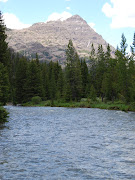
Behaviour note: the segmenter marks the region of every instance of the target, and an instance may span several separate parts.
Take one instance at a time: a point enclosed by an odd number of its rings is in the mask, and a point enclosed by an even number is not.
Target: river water
[[[126,113],[119,111],[113,111],[97,109],[81,108],[32,107],[19,107],[7,106],[6,108],[10,113],[9,122],[5,124],[5,127],[0,127],[0,180],[76,180],[90,179],[94,180],[96,179],[103,180],[109,179],[120,180],[135,179],[135,113],[131,112]]]

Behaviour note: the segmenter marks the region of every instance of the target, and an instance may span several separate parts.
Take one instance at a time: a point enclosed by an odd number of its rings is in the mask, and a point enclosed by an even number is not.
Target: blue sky
[[[91,27],[95,29],[95,31],[101,35],[107,42],[115,47],[121,43],[121,36],[123,32],[127,40],[128,46],[128,52],[133,39],[133,35],[135,31],[135,0],[0,0],[0,9],[4,15],[5,23],[7,27],[12,28],[19,29],[27,27],[37,22],[45,22],[48,20],[52,20],[60,18],[66,18],[76,14],[80,15],[83,19],[87,21],[87,23],[91,25]]]

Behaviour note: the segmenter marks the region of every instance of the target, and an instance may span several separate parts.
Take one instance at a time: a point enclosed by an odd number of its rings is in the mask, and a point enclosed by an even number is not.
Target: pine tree
[[[96,72],[98,60],[97,59],[97,54],[95,53],[95,49],[93,43],[91,46],[90,58],[89,67],[88,81],[87,88],[87,94],[89,97],[91,85],[94,85],[92,86],[96,87]]]
[[[98,94],[96,95],[101,96],[99,95],[103,96],[102,91],[101,93],[102,82],[104,74],[106,71],[105,55],[105,53],[104,53],[102,45],[99,45],[98,49],[97,58],[96,71],[96,75],[95,79],[96,77],[95,87],[97,91]]]
[[[37,52],[36,54],[36,62],[39,67],[39,58]]]
[[[9,80],[7,70],[5,66],[4,68],[4,66],[1,62],[0,65],[0,105],[5,105],[7,103],[9,95]]]
[[[113,100],[116,99],[118,91],[117,83],[118,85],[117,76],[117,71],[116,67],[117,61],[116,59],[112,59],[110,58],[108,62],[108,67],[106,72],[104,73],[102,83],[102,87],[101,89],[103,96],[101,97],[105,97],[109,100],[115,101]]]
[[[93,44],[92,42],[90,55],[90,60],[91,60],[95,59],[96,55],[95,53],[95,49]]]
[[[54,105],[54,101],[56,97],[56,83],[55,78],[54,71],[52,71],[50,82],[50,87],[49,85],[50,90],[50,94],[51,104],[52,107]]]
[[[127,56],[126,58],[126,50],[127,46],[126,39],[124,35],[125,34],[122,34],[121,41],[121,49],[119,50],[117,50],[115,54],[116,54],[117,62],[118,62],[117,64],[118,78],[117,78],[119,83],[118,88],[119,88],[118,90],[120,94],[121,95],[127,100],[125,101],[129,101],[129,81],[127,65],[129,60]]]
[[[26,96],[27,92],[26,93],[26,89],[25,85],[26,87],[27,73],[27,61],[23,56],[19,61],[17,65],[16,76],[16,81],[15,85],[16,83],[15,87],[16,85],[15,89],[16,101],[17,104],[22,104],[20,103],[26,102],[26,98],[25,100]]]
[[[0,62],[4,64],[4,66],[7,66],[8,62],[6,61],[8,61],[7,56],[8,45],[6,41],[7,35],[5,33],[6,28],[4,24],[3,17],[1,11],[0,12]]]
[[[128,67],[128,73],[130,81],[129,84],[130,97],[130,101],[133,102],[135,101],[135,60],[134,62],[135,54],[135,33],[134,33],[132,46],[131,47],[131,52],[132,54],[129,60]]]
[[[46,63],[43,63],[42,66],[42,78],[43,92],[43,98],[44,100],[49,99],[50,95],[49,94],[49,77],[48,72],[49,74],[48,69],[48,67]]]
[[[81,60],[81,68],[82,82],[82,97],[87,97],[87,92],[88,94],[87,90],[88,80],[88,69],[85,59],[83,60]]]
[[[30,101],[32,97],[37,96],[43,97],[41,96],[43,96],[43,92],[41,77],[41,71],[37,64],[35,60],[31,60],[33,61],[29,62],[27,72],[27,76],[26,87],[25,85],[27,93],[26,95],[27,97],[27,101]]]
[[[129,78],[130,79],[129,84],[130,98],[130,102],[134,102],[135,100],[135,63],[133,59],[131,58],[129,62],[128,68],[128,72]]]
[[[62,70],[63,69],[61,69],[58,76],[57,85],[57,99],[60,99],[64,97],[64,85],[65,81],[64,78],[64,74]]]
[[[5,27],[1,11],[0,12],[0,104],[5,105],[8,100],[9,94],[9,79],[7,69],[8,63],[7,58],[7,54],[8,46],[6,42],[6,37],[7,37],[5,33],[6,27]]]
[[[121,39],[121,44],[120,42],[121,48],[121,52],[125,57],[126,53],[126,50],[128,45],[127,45],[125,36],[126,35],[122,34]]]
[[[132,58],[134,58],[135,54],[135,33],[134,33],[132,46],[130,46],[132,55]]]
[[[110,58],[111,58],[111,49],[109,43],[107,46],[107,50],[105,54],[105,66],[108,67]]]
[[[67,86],[66,90],[69,95],[67,96],[71,98],[71,100],[79,100],[81,98],[82,94],[82,84],[81,69],[80,60],[78,55],[75,49],[71,40],[70,39],[68,46],[66,50],[66,57],[67,63],[65,71],[66,71],[66,82]],[[68,93],[70,92],[71,94]]]
[[[107,46],[107,50],[105,54],[106,59],[110,59],[111,57],[111,49],[109,43]]]
[[[96,91],[93,85],[91,85],[90,91],[90,95],[89,96],[92,101],[95,101],[97,96],[96,95]]]

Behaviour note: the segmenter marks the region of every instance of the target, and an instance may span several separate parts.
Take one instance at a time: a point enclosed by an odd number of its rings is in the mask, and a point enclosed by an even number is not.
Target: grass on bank
[[[37,102],[33,101],[33,100],[22,105],[25,106],[32,106],[30,107],[35,106],[42,107],[46,106],[57,107],[62,107],[79,108],[96,108],[112,110],[121,110],[126,112],[129,111],[135,111],[135,103],[130,104],[126,104],[121,101],[115,101],[114,103],[110,101],[104,102],[103,103],[99,97],[96,101],[89,100],[91,99],[82,98],[80,102],[70,101],[71,102],[66,102],[63,100],[55,100],[53,101],[49,100],[45,101],[41,101],[41,100]]]

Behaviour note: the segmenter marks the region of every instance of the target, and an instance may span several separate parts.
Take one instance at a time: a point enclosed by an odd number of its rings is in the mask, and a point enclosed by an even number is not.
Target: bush
[[[80,102],[87,102],[87,98],[81,98]]]
[[[4,123],[7,122],[8,114],[8,112],[2,107],[0,107],[0,123]]]
[[[34,97],[33,96],[31,100],[33,104],[38,104],[42,101],[41,97],[37,96]]]
[[[126,99],[123,95],[119,93],[118,96],[119,100],[123,102],[124,103],[126,103]]]

